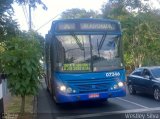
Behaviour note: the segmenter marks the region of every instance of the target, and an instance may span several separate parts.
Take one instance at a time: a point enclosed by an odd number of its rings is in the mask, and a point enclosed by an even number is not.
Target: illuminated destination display
[[[109,24],[101,23],[81,23],[80,27],[82,28],[80,29],[86,30],[90,29],[95,30],[93,29],[100,30],[115,30],[115,25],[111,24],[107,23]]]
[[[76,71],[81,70],[90,70],[90,65],[86,63],[82,63],[78,64],[64,64],[63,66],[63,70],[66,71],[75,71],[78,70]]]
[[[61,30],[75,30],[76,29],[75,24],[76,23],[62,23],[58,25],[58,29]]]
[[[100,30],[105,31],[113,31],[120,30],[119,25],[118,27],[118,23],[114,22],[61,22],[57,23],[57,25],[56,30],[59,31],[98,31]]]

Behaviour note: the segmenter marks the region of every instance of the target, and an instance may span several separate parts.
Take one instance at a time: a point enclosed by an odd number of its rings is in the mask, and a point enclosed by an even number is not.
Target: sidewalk
[[[4,112],[8,111],[7,110],[7,107],[9,103],[10,101],[11,103],[12,97],[10,93],[6,94],[3,98],[4,108]]]

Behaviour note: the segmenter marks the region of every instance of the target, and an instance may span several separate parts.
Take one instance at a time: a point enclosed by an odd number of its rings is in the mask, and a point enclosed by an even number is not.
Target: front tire
[[[136,94],[136,90],[134,89],[133,85],[129,84],[128,87],[129,94],[133,95]]]
[[[155,88],[153,94],[154,98],[156,101],[160,101],[160,89],[159,88]]]

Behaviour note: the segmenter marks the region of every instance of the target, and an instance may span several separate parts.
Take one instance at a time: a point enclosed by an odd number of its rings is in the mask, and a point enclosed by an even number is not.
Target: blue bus
[[[121,97],[126,95],[125,80],[125,72],[123,60],[123,52],[121,35],[122,35],[120,24],[117,20],[101,19],[67,19],[65,20],[57,20],[52,22],[52,25],[50,30],[46,36],[45,45],[46,72],[46,82],[47,88],[51,94],[56,103],[63,103],[83,101],[89,101],[93,100],[102,101],[106,101],[108,98]]]

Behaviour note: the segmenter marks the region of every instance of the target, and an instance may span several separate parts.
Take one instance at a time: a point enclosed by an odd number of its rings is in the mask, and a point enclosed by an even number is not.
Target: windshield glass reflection
[[[101,71],[113,68],[121,67],[120,45],[120,37],[119,37],[116,35],[77,35],[71,34],[73,35],[67,35],[59,36],[55,37],[57,38],[58,45],[56,47],[58,53],[57,54],[58,68],[59,70],[68,71]]]

